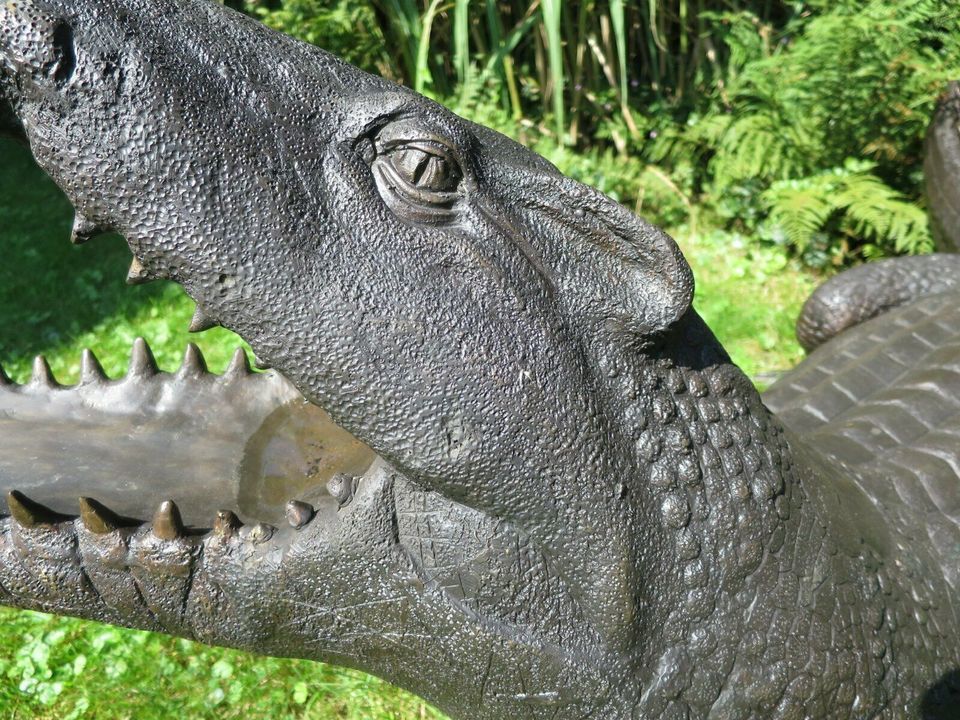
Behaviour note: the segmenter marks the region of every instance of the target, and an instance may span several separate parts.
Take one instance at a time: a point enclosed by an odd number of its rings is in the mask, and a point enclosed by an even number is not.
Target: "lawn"
[[[369,676],[313,663],[261,658],[160,636],[27,612],[0,610],[0,715],[4,718],[207,718],[334,718],[374,720],[442,717],[415,698]],[[185,332],[194,306],[178,287],[166,282],[131,288],[123,283],[131,256],[119,237],[102,238],[78,249],[67,242],[72,215],[68,202],[18,146],[0,142],[0,234],[5,260],[0,266],[0,361],[10,376],[25,381],[33,354],[45,353],[61,382],[77,379],[80,349],[94,347],[111,376],[123,373],[130,344],[137,335],[147,336],[163,369],[174,370],[187,341],[198,341],[214,371],[222,369],[239,338],[220,328],[196,338]],[[674,229],[698,279],[696,306],[745,370],[762,383],[802,357],[792,333],[792,322],[815,281],[792,265],[780,249],[761,247],[744,238],[720,232],[690,233],[682,228]]]

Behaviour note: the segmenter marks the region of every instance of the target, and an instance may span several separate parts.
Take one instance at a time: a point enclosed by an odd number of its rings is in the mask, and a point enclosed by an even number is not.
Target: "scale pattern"
[[[926,298],[873,320],[844,334],[813,353],[796,369],[768,390],[763,400],[792,429],[829,458],[847,468],[903,538],[917,540],[939,552],[938,563],[952,589],[960,583],[960,485],[958,481],[960,437],[960,303],[959,293],[946,293]]]

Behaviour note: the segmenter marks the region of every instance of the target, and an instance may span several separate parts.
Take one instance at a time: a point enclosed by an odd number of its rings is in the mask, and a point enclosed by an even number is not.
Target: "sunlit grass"
[[[443,717],[416,698],[368,675],[312,662],[265,658],[154,634],[36,613],[0,609],[0,717],[5,719],[64,720],[81,717],[110,719],[165,720],[171,718],[233,720],[248,720],[252,718],[320,720],[406,720]]]
[[[795,322],[802,304],[820,280],[808,272],[801,271],[796,263],[789,260],[782,249],[761,246],[736,235],[716,232],[687,237],[678,233],[679,243],[694,272],[696,280],[695,307],[726,348],[734,361],[763,389],[778,375],[796,365],[805,355],[794,334]]]

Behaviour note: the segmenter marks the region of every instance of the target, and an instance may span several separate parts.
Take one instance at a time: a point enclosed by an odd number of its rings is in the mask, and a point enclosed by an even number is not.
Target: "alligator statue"
[[[159,373],[145,342],[136,343],[126,377],[108,380],[92,353],[85,353],[80,384],[62,388],[41,357],[28,383],[0,382],[0,477],[10,510],[0,521],[0,603],[152,630],[259,653],[320,660],[362,669],[418,693],[455,718],[955,718],[960,698],[960,620],[954,600],[960,580],[960,442],[960,310],[952,295],[935,295],[844,332],[771,390],[765,403],[695,312],[691,271],[671,238],[514,142],[209,0],[8,0],[0,6],[0,120],[6,133],[20,137],[76,208],[75,242],[117,230],[132,250],[131,283],[163,278],[178,282],[199,305],[192,329],[223,325],[247,340],[268,372],[252,374],[242,353],[223,376],[210,375],[193,346],[176,373]]]

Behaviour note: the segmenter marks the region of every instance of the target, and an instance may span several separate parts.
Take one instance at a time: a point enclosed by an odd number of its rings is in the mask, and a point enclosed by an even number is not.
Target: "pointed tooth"
[[[254,365],[257,369],[262,370],[268,370],[272,368],[269,364],[262,360],[254,352]]]
[[[5,372],[2,366],[0,366],[0,387],[13,385],[13,383]]]
[[[107,232],[105,228],[77,213],[75,216],[71,232],[71,242],[75,245],[80,245],[86,243],[92,238]]]
[[[183,536],[185,534],[185,530],[179,509],[174,502],[168,500],[161,503],[153,518],[152,527],[153,534],[161,540],[171,541]]]
[[[130,285],[139,285],[151,282],[156,279],[145,267],[139,258],[133,257],[126,279],[126,283]]]
[[[35,387],[55,388],[59,386],[45,357],[41,355],[34,359],[30,384]]]
[[[343,508],[351,502],[355,494],[359,481],[358,477],[342,473],[336,473],[328,482],[326,486],[327,490],[331,496],[335,498],[338,504],[338,508]]]
[[[178,374],[182,376],[189,375],[194,376],[198,376],[207,372],[207,366],[203,355],[199,348],[193,343],[188,343],[186,347],[180,369]]]
[[[96,355],[89,349],[83,349],[81,357],[81,384],[99,384],[107,381],[108,379]]]
[[[206,314],[201,307],[197,305],[188,330],[191,333],[198,333],[220,326],[219,322]]]
[[[243,377],[251,374],[251,368],[247,354],[243,348],[237,348],[235,351],[230,363],[224,373],[224,377],[231,379],[239,377]]]
[[[250,541],[255,545],[261,544],[267,541],[273,536],[277,529],[271,525],[264,523],[258,523],[250,529],[249,536]]]
[[[151,349],[145,340],[141,338],[136,338],[133,344],[127,373],[127,377],[144,378],[150,377],[158,373],[159,369]]]
[[[53,525],[70,519],[69,517],[55,512],[27,497],[18,491],[14,490],[8,493],[7,498],[8,507],[11,515],[20,526],[31,529],[41,525]]]
[[[296,529],[300,529],[310,522],[313,518],[315,514],[315,510],[313,506],[307,503],[300,501],[292,500],[287,503],[285,510],[285,515],[290,526]]]
[[[231,511],[222,510],[218,512],[214,522],[213,532],[220,537],[228,537],[233,535],[242,525],[238,517]]]
[[[103,535],[112,532],[118,528],[130,524],[108,508],[92,498],[80,497],[79,502],[81,519],[86,529],[97,535]]]

